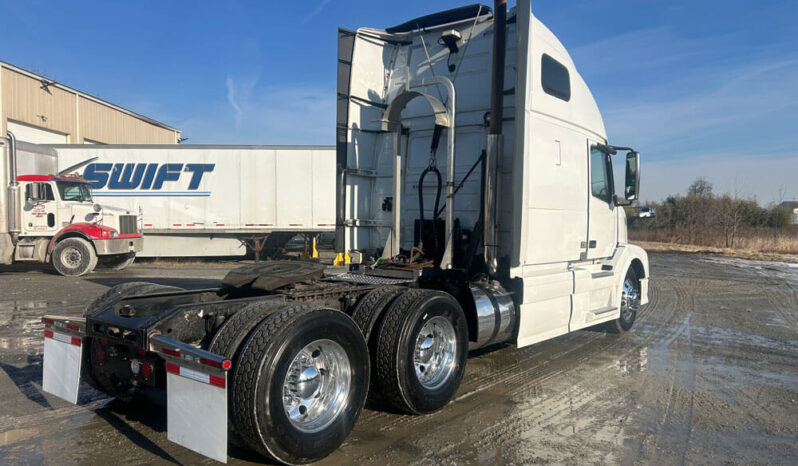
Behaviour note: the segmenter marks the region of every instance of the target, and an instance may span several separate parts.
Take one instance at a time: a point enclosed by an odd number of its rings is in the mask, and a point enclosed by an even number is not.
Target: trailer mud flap
[[[151,340],[151,349],[164,359],[167,373],[167,438],[184,447],[223,463],[227,463],[227,435],[228,431],[227,394],[227,374],[232,362],[222,357],[162,336],[154,336]]]
[[[41,321],[45,324],[44,337],[43,372],[42,389],[46,392],[77,405],[79,391],[82,357],[83,339],[85,332],[85,319],[53,316],[44,316]]]

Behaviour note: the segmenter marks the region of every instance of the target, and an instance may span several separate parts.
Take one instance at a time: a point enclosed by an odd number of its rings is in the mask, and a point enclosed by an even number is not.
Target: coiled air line
[[[436,154],[440,139],[441,134],[444,127],[436,124],[433,133],[430,150],[430,157],[428,166],[421,174],[418,183],[419,211],[420,220],[419,229],[419,249],[424,250],[424,226],[425,222],[424,213],[423,182],[427,174],[431,172],[435,174],[437,181],[437,187],[432,221],[433,231],[433,245],[436,250],[438,249],[438,235],[435,223],[439,214],[439,207],[442,188],[442,177],[440,172],[437,167],[436,158]]]

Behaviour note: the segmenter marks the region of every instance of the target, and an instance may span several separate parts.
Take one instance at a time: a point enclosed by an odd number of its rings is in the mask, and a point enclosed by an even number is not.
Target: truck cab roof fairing
[[[492,12],[491,8],[485,5],[477,4],[473,4],[423,16],[413,19],[392,27],[386,28],[384,31],[390,34],[404,33],[413,31],[419,29],[427,28],[460,21],[466,19],[470,19],[478,16],[487,15]]]
[[[527,99],[526,107],[536,112],[568,122],[592,133],[598,138],[607,141],[607,136],[602,117],[597,104],[589,88],[583,79],[569,53],[553,32],[532,14],[530,23],[529,60],[529,68],[528,85],[531,92]],[[570,75],[571,85],[571,94],[569,102],[564,102],[544,92],[541,79],[541,63],[544,53],[566,67]]]

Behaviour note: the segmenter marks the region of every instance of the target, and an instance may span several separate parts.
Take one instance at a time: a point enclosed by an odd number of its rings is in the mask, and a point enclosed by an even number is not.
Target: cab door
[[[596,141],[588,140],[587,157],[589,178],[588,193],[588,243],[584,245],[587,259],[598,259],[612,256],[617,242],[617,223],[615,219],[614,187],[611,160],[610,155],[598,149]]]
[[[60,228],[57,222],[57,207],[52,186],[50,183],[43,182],[27,183],[23,188],[25,196],[22,202],[22,231],[29,236],[49,236],[57,232]],[[37,186],[40,191],[41,198],[34,200],[33,191]]]

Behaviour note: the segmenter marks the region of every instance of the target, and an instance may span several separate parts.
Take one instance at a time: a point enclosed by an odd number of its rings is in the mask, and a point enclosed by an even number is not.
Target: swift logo
[[[163,164],[153,163],[95,163],[87,166],[83,175],[93,189],[126,190],[161,190],[166,182],[175,182],[179,181],[183,173],[190,173],[191,177],[187,188],[189,192],[198,190],[205,173],[213,172],[216,164],[184,163],[167,163]]]

